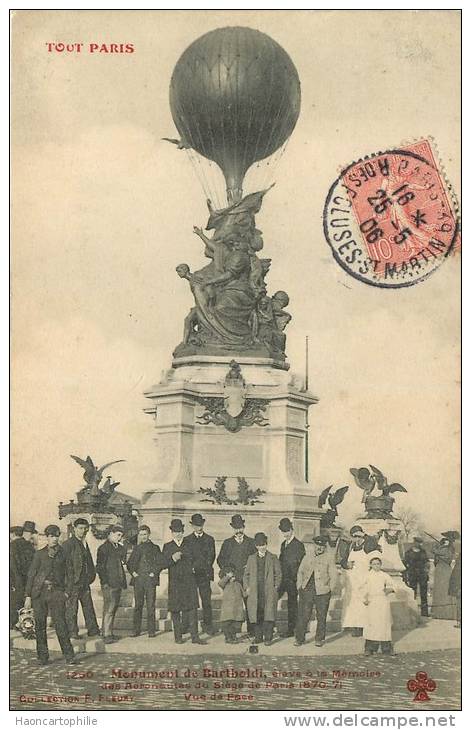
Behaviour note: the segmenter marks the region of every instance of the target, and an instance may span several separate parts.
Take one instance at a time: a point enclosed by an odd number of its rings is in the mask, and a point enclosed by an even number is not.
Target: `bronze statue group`
[[[305,644],[313,609],[316,617],[315,647],[324,645],[329,606],[339,578],[343,573],[343,607],[342,628],[365,640],[365,654],[381,653],[394,655],[392,640],[391,596],[395,593],[395,582],[382,568],[382,554],[376,538],[365,534],[361,525],[352,526],[348,541],[331,532],[315,536],[312,543],[306,545],[295,536],[292,521],[284,517],[279,524],[282,540],[279,557],[269,550],[267,535],[258,531],[253,539],[245,534],[245,521],[241,515],[235,514],[229,522],[233,535],[223,541],[217,557],[214,538],[204,530],[205,518],[195,513],[190,520],[191,533],[184,536],[185,526],[179,518],[171,519],[170,527],[172,539],[161,548],[152,541],[149,526],[140,525],[136,544],[127,548],[123,543],[124,531],[120,525],[110,525],[106,540],[98,547],[95,566],[86,538],[90,525],[85,518],[75,519],[71,536],[60,544],[61,529],[55,524],[45,527],[46,547],[36,551],[34,547],[35,523],[30,521],[10,529],[10,629],[18,626],[18,615],[33,610],[38,662],[48,663],[47,616],[51,617],[63,655],[68,663],[76,663],[71,639],[79,639],[77,616],[80,603],[89,637],[101,636],[106,644],[120,640],[114,632],[114,624],[122,593],[130,581],[134,592],[133,637],[141,634],[144,603],[146,607],[148,636],[156,637],[156,589],[163,571],[168,571],[168,610],[171,616],[175,644],[183,644],[189,632],[193,644],[207,644],[201,634],[211,637],[218,633],[212,607],[212,585],[216,572],[222,594],[219,624],[228,645],[247,640],[268,646],[273,642],[280,598],[287,596],[287,629],[279,638],[293,637],[296,648]],[[454,555],[453,541],[443,537],[434,551],[435,572],[434,599],[435,617],[461,619],[461,558]],[[404,580],[420,597],[423,617],[428,615],[428,556],[417,537],[404,556]],[[98,624],[90,587],[98,574],[103,598],[101,629]],[[200,635],[197,610],[202,605],[202,630]],[[246,635],[240,635],[243,622],[246,626]]]

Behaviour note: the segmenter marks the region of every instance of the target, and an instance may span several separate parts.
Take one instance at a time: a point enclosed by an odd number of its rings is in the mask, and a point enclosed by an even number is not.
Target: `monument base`
[[[179,517],[187,527],[191,516],[195,511],[205,514],[207,531],[219,542],[233,533],[229,525],[232,514],[241,513],[246,521],[247,534],[265,531],[273,549],[278,548],[281,538],[277,525],[282,517],[290,517],[300,539],[310,541],[320,530],[319,524],[323,511],[317,507],[317,496],[308,481],[307,458],[308,408],[319,400],[304,388],[300,378],[289,374],[281,363],[276,363],[268,358],[239,357],[237,363],[229,357],[214,358],[195,356],[174,360],[174,366],[164,374],[160,382],[144,394],[152,403],[146,410],[154,419],[157,459],[151,487],[143,495],[140,511],[143,521],[151,527],[156,540],[164,542],[171,538],[168,528],[171,517]]]

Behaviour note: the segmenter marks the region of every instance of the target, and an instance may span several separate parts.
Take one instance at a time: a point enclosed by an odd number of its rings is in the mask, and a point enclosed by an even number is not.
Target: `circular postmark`
[[[458,220],[447,193],[447,187],[437,166],[428,139],[407,147],[371,155],[346,167],[331,187],[325,203],[323,219],[325,237],[331,248],[335,259],[349,274],[370,285],[386,288],[398,288],[412,285],[424,280],[442,264],[457,244],[458,236]]]

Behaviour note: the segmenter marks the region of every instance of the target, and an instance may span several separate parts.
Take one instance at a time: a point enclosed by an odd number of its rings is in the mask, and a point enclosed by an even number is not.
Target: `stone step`
[[[116,618],[114,624],[114,629],[116,632],[123,633],[127,635],[131,634],[133,629],[132,622],[120,620],[119,618]],[[172,624],[171,619],[156,619],[156,632],[167,631],[172,631]],[[341,630],[340,622],[336,621],[327,621],[327,630],[330,634]],[[276,626],[279,632],[283,632],[287,630],[287,620],[276,620]],[[214,620],[213,625],[216,630],[221,630],[221,624],[219,620]],[[308,630],[311,632],[316,625],[316,620],[311,620],[308,625],[309,626]],[[143,619],[142,624],[142,633],[145,633],[147,629],[147,623],[146,619]],[[202,632],[202,624],[200,619],[199,622],[199,628]],[[243,625],[245,626],[245,621]]]

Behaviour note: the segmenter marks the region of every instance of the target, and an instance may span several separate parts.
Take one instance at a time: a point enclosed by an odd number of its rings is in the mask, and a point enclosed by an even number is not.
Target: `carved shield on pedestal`
[[[224,403],[225,409],[229,415],[235,418],[240,415],[244,407],[246,398],[245,393],[245,387],[243,383],[237,384],[233,382],[229,385],[225,384],[224,389]]]

